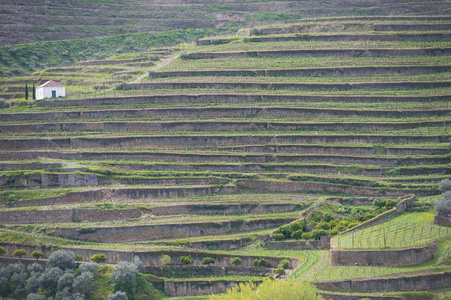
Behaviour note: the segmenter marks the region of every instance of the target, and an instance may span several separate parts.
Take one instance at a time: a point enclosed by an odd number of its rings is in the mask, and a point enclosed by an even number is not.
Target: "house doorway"
[[[52,91],[52,98],[56,98],[56,91]]]

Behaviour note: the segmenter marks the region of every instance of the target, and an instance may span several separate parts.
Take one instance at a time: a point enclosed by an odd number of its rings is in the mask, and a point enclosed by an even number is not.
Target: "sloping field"
[[[409,13],[412,17],[357,17],[301,21],[288,16],[329,16],[337,1],[325,2],[277,2],[278,13],[265,13],[274,2],[223,2],[175,1],[163,6],[151,1],[104,3],[102,12],[90,2],[66,2],[68,6],[84,13],[81,20],[97,17],[111,30],[113,14],[125,26],[135,18],[145,19],[141,26],[152,26],[152,18],[160,18],[160,24],[175,24],[168,13],[183,7],[187,14],[180,13],[178,26],[184,27],[188,21],[209,16],[195,26],[225,26],[236,19],[246,26],[239,35],[205,39],[190,44],[98,60],[83,61],[69,67],[52,67],[26,77],[2,80],[1,89],[17,98],[0,111],[0,239],[9,260],[16,248],[26,249],[28,259],[35,249],[47,255],[58,249],[76,250],[86,262],[93,254],[104,253],[110,265],[138,256],[155,278],[153,284],[170,296],[188,296],[223,292],[237,282],[252,280],[258,282],[278,271],[280,278],[307,279],[334,299],[341,299],[339,292],[379,299],[374,293],[405,292],[421,297],[415,289],[449,289],[449,229],[433,222],[433,202],[441,196],[436,183],[451,176],[450,151],[451,94],[449,18],[431,15],[448,13],[449,3],[441,1],[426,2],[363,1],[360,9],[345,4],[336,15],[385,15]],[[68,98],[33,101],[23,100],[24,83],[37,85],[56,76],[67,86]],[[33,4],[22,3],[28,16],[46,13],[39,26],[52,22],[55,31],[64,30],[58,19],[59,5],[51,8],[38,1]],[[297,23],[262,26],[276,16],[289,18]],[[194,262],[182,266],[181,258],[190,254]],[[66,26],[78,26],[68,12]],[[280,270],[283,258],[289,260],[284,272]],[[162,254],[171,256],[169,263],[162,263]],[[206,257],[214,259],[211,266],[203,262]],[[239,256],[241,264],[230,262]],[[4,4],[7,12],[14,4]]]

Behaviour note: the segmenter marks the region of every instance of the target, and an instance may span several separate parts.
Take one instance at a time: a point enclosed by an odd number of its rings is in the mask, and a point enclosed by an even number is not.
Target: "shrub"
[[[6,107],[7,104],[6,99],[2,98],[0,98],[0,108]]]
[[[301,230],[297,230],[293,232],[291,236],[292,239],[296,239],[297,240],[302,239],[302,235],[305,233]]]
[[[64,273],[60,268],[56,267],[48,267],[42,274],[39,278],[39,285],[41,289],[43,289],[51,291],[55,291],[57,287],[58,280],[62,277]]]
[[[74,269],[76,266],[75,260],[75,256],[74,252],[70,251],[60,250],[62,251],[57,251],[52,253],[49,257],[48,264],[49,267],[57,267],[63,270],[70,269]]]
[[[327,232],[325,230],[321,229],[319,230],[314,230],[311,232],[312,236],[312,238],[316,240],[320,240],[320,237],[323,236],[327,236]]]
[[[151,61],[155,60],[155,55],[151,54],[149,54],[147,58],[148,58],[149,61]]]
[[[384,199],[375,199],[373,202],[373,206],[375,206],[381,208],[385,206],[386,204],[386,200]]]
[[[251,35],[257,35],[261,34],[261,29],[257,27],[252,27],[251,30]]]
[[[111,274],[111,278],[113,282],[120,286],[121,288],[122,289],[132,283],[138,271],[138,270],[135,264],[123,261],[122,261],[114,268]]]
[[[126,293],[119,291],[116,292],[116,293],[108,295],[108,300],[128,300]]]
[[[165,255],[163,254],[160,260],[160,261],[162,264],[163,265],[169,264],[171,260],[171,257],[169,255]]]
[[[306,232],[302,234],[302,239],[308,240],[312,239],[312,232]]]
[[[26,300],[45,300],[48,298],[44,295],[41,295],[33,293],[32,293],[27,296]]]
[[[398,202],[396,199],[388,199],[386,200],[386,204],[385,206],[389,209],[393,208],[394,207],[395,207]]]
[[[281,233],[275,233],[271,235],[271,239],[276,240],[283,240],[285,239],[285,235]]]
[[[215,259],[214,259],[210,257],[206,257],[202,260],[202,264],[207,265],[213,264],[215,263]]]
[[[42,257],[44,257],[44,253],[40,251],[33,251],[32,253],[32,257],[36,258],[36,260],[37,260]]]
[[[5,254],[6,252],[5,248],[0,246],[0,256]]]
[[[67,272],[69,273],[66,273],[62,276],[59,279],[57,283],[57,289],[58,291],[62,291],[66,288],[70,289],[71,291],[75,278],[74,274]]]
[[[278,266],[278,267],[282,267],[282,268],[286,269],[290,268],[290,261],[287,259],[283,259]]]
[[[286,273],[284,268],[278,268],[275,270],[275,274],[281,275],[285,275],[285,273]]]
[[[94,287],[95,283],[93,274],[90,272],[83,272],[81,275],[76,278],[73,284],[73,290],[74,292],[78,292],[84,295],[89,295]]]
[[[12,257],[17,257],[21,258],[22,256],[26,255],[26,251],[23,249],[17,249],[19,250],[15,250],[12,255],[14,256]]]
[[[75,254],[75,261],[81,261],[85,258],[83,256],[76,253]]]
[[[185,59],[189,58],[189,55],[187,51],[181,51],[179,55],[181,57],[179,58]]]
[[[443,192],[450,191],[451,191],[451,181],[448,177],[448,179],[445,179],[441,181],[440,182],[438,185],[439,190]]]
[[[451,214],[451,191],[446,191],[442,196],[440,200],[435,203],[435,208],[437,213],[440,214]]]
[[[194,263],[194,261],[191,255],[187,256],[182,256],[180,259],[180,263],[183,265],[190,265]]]
[[[230,262],[232,265],[237,266],[242,264],[242,260],[238,257],[235,257],[231,259]]]
[[[100,253],[98,253],[94,255],[89,259],[92,261],[98,263],[104,263],[106,262],[106,258],[104,254]]]
[[[253,264],[253,266],[266,266],[267,264],[267,263],[266,259],[262,258],[258,259],[254,259]]]
[[[91,87],[95,90],[99,90],[101,87],[101,85],[97,84],[92,84]]]
[[[210,43],[213,44],[220,44],[220,42],[218,38],[217,37],[213,37],[212,39],[211,37]]]
[[[89,272],[93,274],[96,274],[100,266],[98,263],[91,261],[90,262],[86,262],[81,264],[79,268],[82,273],[87,272]]]
[[[242,39],[242,40],[244,43],[248,43],[250,40],[250,38],[246,36],[245,35]]]
[[[251,282],[237,285],[237,286],[228,290],[226,294],[216,295],[212,295],[208,300],[224,300],[247,299],[251,300],[256,299],[268,299],[289,300],[293,299],[306,300],[319,300],[324,298],[321,296],[316,294],[315,288],[307,282],[274,280],[268,278],[257,287],[257,285]]]

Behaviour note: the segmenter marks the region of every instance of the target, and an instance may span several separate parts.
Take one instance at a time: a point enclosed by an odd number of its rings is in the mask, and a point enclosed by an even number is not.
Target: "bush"
[[[146,267],[142,262],[138,256],[135,256],[134,259],[134,263],[138,269],[139,272],[144,272],[146,268]]]
[[[91,261],[90,262],[86,262],[81,264],[79,268],[82,273],[85,272],[89,272],[93,274],[96,274],[100,266],[98,263]]]
[[[181,51],[179,55],[181,57],[179,58],[185,59],[189,58],[189,55],[187,51]]]
[[[0,256],[5,254],[6,252],[5,248],[0,246]]]
[[[180,263],[183,265],[190,265],[194,263],[194,261],[191,255],[187,256],[182,256],[180,259]]]
[[[128,300],[127,295],[126,297],[126,293],[119,291],[116,292],[116,293],[108,295],[108,300]]]
[[[15,250],[12,255],[14,256],[12,257],[17,257],[21,258],[22,256],[26,255],[26,251],[23,249],[17,249],[19,250]]]
[[[75,254],[75,261],[83,261],[84,257],[83,256],[76,253]]]
[[[106,262],[106,258],[104,254],[100,253],[98,253],[94,255],[89,259],[92,261],[98,263],[104,263]]]
[[[291,234],[291,238],[294,239],[298,240],[302,239],[302,235],[305,233],[301,230],[297,230],[295,231]]]
[[[302,234],[302,239],[307,240],[313,239],[312,238],[312,233],[310,232],[306,232]]]
[[[42,257],[44,257],[44,253],[40,251],[33,251],[32,253],[32,257],[35,258],[37,259],[35,260],[37,260]]]
[[[33,293],[32,293],[27,296],[26,300],[45,300],[48,298],[44,295],[40,295]]]
[[[448,177],[448,179],[445,179],[441,181],[440,182],[438,185],[439,190],[443,192],[450,191],[451,191],[451,181]]]
[[[275,270],[275,274],[281,275],[285,275],[285,273],[286,273],[284,268],[278,268]]]
[[[261,29],[257,27],[253,27],[252,29],[251,27],[251,35],[257,35],[261,34]]]
[[[151,61],[155,60],[155,55],[151,54],[149,54],[147,58],[148,58],[149,61]]]
[[[207,265],[213,264],[215,263],[215,259],[214,259],[210,257],[206,257],[202,260],[202,264]]]
[[[266,266],[267,264],[267,263],[266,259],[262,258],[260,259],[254,259],[253,264],[253,266]]]
[[[319,230],[314,230],[311,232],[312,236],[312,238],[316,240],[320,240],[320,237],[323,236],[327,236],[327,232],[325,230],[321,229]]]
[[[0,108],[6,107],[7,103],[5,99],[4,98],[0,98]]]
[[[375,199],[373,202],[373,206],[375,206],[381,208],[385,206],[386,204],[386,200],[384,199]]]
[[[286,259],[282,260],[278,266],[278,267],[282,267],[282,268],[286,269],[290,268],[290,261]]]
[[[74,252],[70,251],[60,250],[62,251],[57,251],[52,253],[48,258],[48,266],[51,267],[57,267],[61,269],[62,270],[70,269],[74,269],[76,266],[75,260],[75,256]]]
[[[437,213],[440,214],[451,214],[451,191],[446,191],[442,196],[440,200],[435,203],[435,208]]]
[[[396,199],[388,199],[386,200],[386,204],[385,206],[389,209],[393,208],[394,207],[395,207],[398,202]]]
[[[160,263],[161,261],[162,265],[166,265],[170,263],[171,259],[172,258],[168,255],[165,255],[163,254],[160,260]]]
[[[56,290],[58,281],[62,277],[64,273],[60,268],[56,267],[48,267],[42,274],[39,278],[39,284],[40,288],[45,290],[54,291]]]
[[[76,278],[73,284],[73,290],[74,292],[78,292],[86,296],[90,294],[95,285],[94,277],[92,273],[90,272],[83,272],[81,275]]]
[[[67,272],[69,273],[66,273],[62,276],[59,279],[57,283],[57,289],[58,291],[62,291],[66,288],[70,289],[71,291],[75,278],[74,274]]]
[[[232,265],[237,266],[242,264],[242,260],[238,257],[235,257],[231,259],[230,262]]]
[[[251,282],[243,284],[240,284],[228,290],[226,294],[216,295],[212,295],[208,300],[225,300],[246,299],[250,300],[259,299],[267,299],[290,300],[294,299],[301,300],[319,300],[324,298],[316,293],[315,288],[307,282],[290,281],[282,280],[273,280],[268,278],[259,285],[258,286]]]
[[[279,241],[277,240],[283,240],[285,239],[285,235],[281,233],[275,233],[271,235],[271,239]]]
[[[111,274],[111,278],[113,282],[120,286],[122,290],[123,289],[132,283],[138,271],[138,270],[135,264],[123,261],[122,261],[114,268]]]

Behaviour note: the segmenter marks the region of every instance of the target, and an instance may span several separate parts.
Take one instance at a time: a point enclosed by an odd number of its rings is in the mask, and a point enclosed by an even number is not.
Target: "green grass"
[[[424,245],[441,237],[449,235],[449,228],[433,224],[434,212],[406,212],[391,219],[386,222],[352,232],[343,234],[336,237],[337,244],[339,248],[371,248],[375,249],[382,248],[398,248]]]

